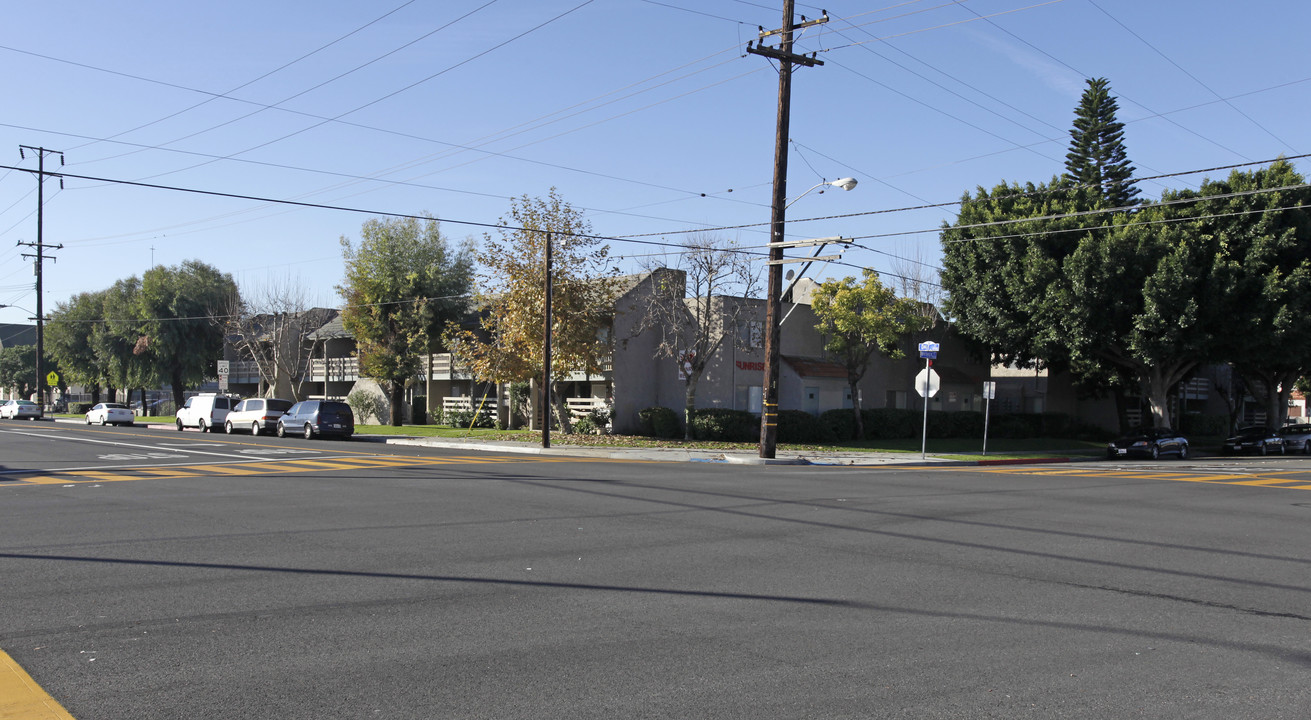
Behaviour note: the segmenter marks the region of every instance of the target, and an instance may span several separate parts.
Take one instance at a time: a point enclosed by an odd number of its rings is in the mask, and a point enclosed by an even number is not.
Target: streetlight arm
[[[832,181],[823,181],[813,186],[786,204],[783,209],[786,209],[806,195],[819,188],[827,186],[839,187],[847,191],[855,188],[859,182],[853,178],[848,177],[839,179]]]

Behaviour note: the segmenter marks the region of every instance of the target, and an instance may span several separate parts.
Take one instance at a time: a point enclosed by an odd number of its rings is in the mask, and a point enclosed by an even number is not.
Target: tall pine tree
[[[1090,79],[1076,112],[1066,164],[1066,175],[1071,181],[1095,190],[1108,207],[1124,207],[1135,203],[1139,190],[1133,186],[1132,176],[1135,168],[1129,162],[1123,140],[1123,124],[1116,120],[1117,102],[1109,93],[1109,81],[1104,78]]]

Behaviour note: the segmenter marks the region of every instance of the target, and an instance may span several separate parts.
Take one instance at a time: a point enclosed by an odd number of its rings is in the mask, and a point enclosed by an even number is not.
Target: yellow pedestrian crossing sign
[[[48,386],[52,387],[56,387],[59,381],[59,377],[57,373],[52,371],[46,377]]]

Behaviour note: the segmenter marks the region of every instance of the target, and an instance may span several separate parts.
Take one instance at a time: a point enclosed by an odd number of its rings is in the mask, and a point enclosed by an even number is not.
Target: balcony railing
[[[310,360],[308,381],[316,382],[344,382],[357,380],[359,376],[358,357],[337,357],[335,358],[318,358]]]

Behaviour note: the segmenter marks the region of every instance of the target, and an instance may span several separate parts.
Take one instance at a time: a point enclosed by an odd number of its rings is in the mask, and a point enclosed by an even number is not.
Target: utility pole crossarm
[[[754,47],[748,42],[747,52],[750,54],[755,54],[808,67],[823,66],[825,62],[815,59],[814,54],[804,55],[784,52],[774,48],[765,46]]]

